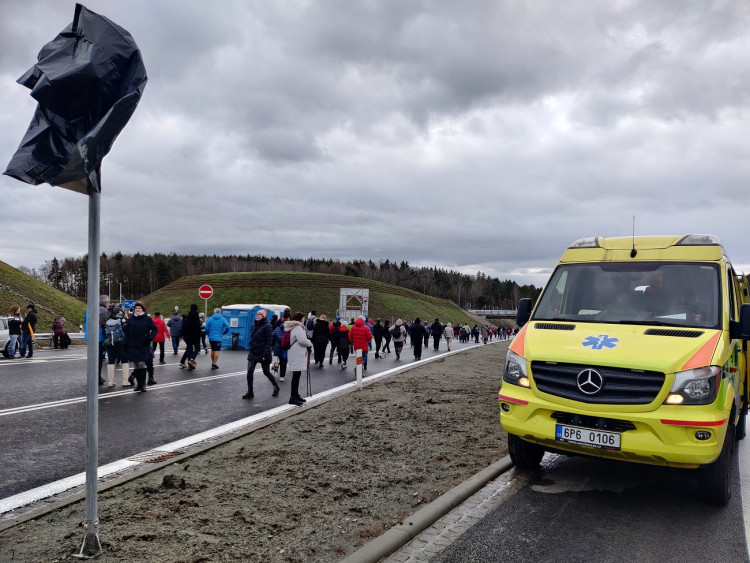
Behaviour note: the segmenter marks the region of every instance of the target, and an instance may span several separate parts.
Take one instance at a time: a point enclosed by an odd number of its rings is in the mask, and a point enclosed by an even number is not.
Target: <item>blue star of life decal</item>
[[[592,350],[601,350],[604,348],[615,348],[620,339],[606,335],[599,335],[597,336],[589,336],[582,342],[582,346],[586,347],[588,346],[592,347]]]

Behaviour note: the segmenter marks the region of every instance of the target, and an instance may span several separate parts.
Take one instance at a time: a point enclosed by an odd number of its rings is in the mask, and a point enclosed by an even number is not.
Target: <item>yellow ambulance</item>
[[[725,504],[730,498],[734,442],[744,437],[748,406],[747,341],[750,336],[750,309],[746,279],[736,274],[718,238],[712,235],[582,238],[567,248],[534,307],[529,299],[519,301],[517,322],[522,328],[508,350],[499,397],[501,423],[508,436],[509,455],[518,467],[537,469],[546,450],[697,470],[700,495],[710,502]]]

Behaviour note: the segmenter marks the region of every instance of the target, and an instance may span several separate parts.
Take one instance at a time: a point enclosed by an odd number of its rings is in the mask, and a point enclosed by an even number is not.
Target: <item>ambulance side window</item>
[[[737,296],[736,277],[732,268],[730,266],[727,270],[727,288],[729,292],[729,318],[732,320],[738,320],[738,311]]]

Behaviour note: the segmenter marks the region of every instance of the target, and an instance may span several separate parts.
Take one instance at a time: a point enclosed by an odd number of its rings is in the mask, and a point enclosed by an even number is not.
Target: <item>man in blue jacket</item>
[[[212,364],[211,369],[220,369],[217,364],[223,336],[230,331],[230,326],[226,319],[222,316],[220,308],[215,308],[213,315],[206,320],[205,327],[205,331],[211,347],[211,358]]]

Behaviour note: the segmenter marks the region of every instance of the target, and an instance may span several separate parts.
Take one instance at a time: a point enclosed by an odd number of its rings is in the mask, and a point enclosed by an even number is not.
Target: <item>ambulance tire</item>
[[[739,419],[737,423],[735,434],[735,440],[738,441],[743,440],[746,436],[747,413],[747,409],[743,408],[740,415]]]
[[[508,434],[508,449],[511,459],[516,466],[522,469],[534,470],[539,468],[540,464],[545,452],[543,447],[533,443],[526,441],[515,435]]]
[[[718,505],[726,505],[731,498],[732,488],[733,458],[735,446],[735,428],[731,423],[728,428],[720,455],[714,462],[699,469],[698,474],[699,495],[707,502]]]

